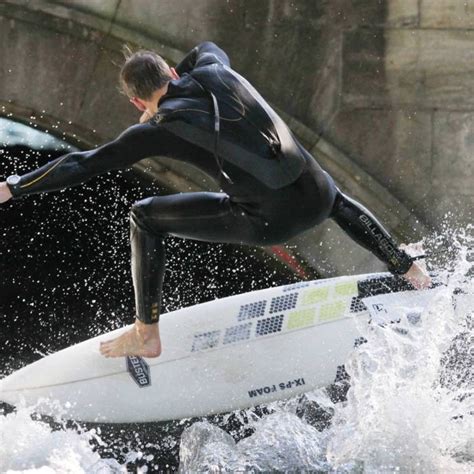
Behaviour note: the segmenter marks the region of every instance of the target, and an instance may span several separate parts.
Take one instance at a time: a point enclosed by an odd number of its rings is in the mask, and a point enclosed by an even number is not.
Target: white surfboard
[[[292,396],[333,383],[338,365],[344,364],[358,336],[357,321],[370,315],[361,299],[372,295],[407,290],[406,283],[385,273],[305,282],[247,293],[197,305],[162,315],[160,324],[163,352],[157,359],[128,358],[106,359],[99,354],[99,342],[117,336],[128,328],[123,328],[88,340],[46,357],[17,371],[0,381],[0,400],[15,405],[23,400],[29,405],[38,404],[36,410],[47,415],[58,411],[50,402],[57,400],[66,411],[66,417],[81,421],[100,422],[141,422],[170,420],[226,412]]]

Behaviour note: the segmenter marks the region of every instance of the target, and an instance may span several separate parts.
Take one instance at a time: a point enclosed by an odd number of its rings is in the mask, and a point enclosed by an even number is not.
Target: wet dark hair
[[[122,67],[120,73],[120,84],[123,93],[129,97],[137,97],[146,100],[150,99],[153,93],[164,86],[172,79],[169,67],[163,58],[154,52],[146,50],[140,50],[133,53],[128,47],[124,47],[125,62]]]

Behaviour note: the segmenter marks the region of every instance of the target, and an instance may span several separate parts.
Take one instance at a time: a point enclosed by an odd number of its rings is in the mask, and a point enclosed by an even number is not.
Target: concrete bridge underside
[[[86,148],[108,141],[139,118],[117,88],[117,77],[122,58],[120,51],[124,43],[154,49],[174,64],[199,41],[213,40],[227,51],[235,68],[253,82],[286,119],[296,135],[335,179],[341,188],[370,207],[401,240],[417,240],[427,232],[438,229],[448,211],[462,224],[471,220],[474,198],[472,153],[474,146],[474,78],[474,2],[408,0],[375,2],[371,1],[247,0],[78,0],[58,1],[36,0],[4,0],[0,5],[0,114],[42,127]],[[286,250],[322,276],[379,270],[383,267],[369,254],[356,246],[330,221],[290,242]],[[155,158],[136,166],[172,191],[216,189],[215,184],[196,171],[165,158]]]

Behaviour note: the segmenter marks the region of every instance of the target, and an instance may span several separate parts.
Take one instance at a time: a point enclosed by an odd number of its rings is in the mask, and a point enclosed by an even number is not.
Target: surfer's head
[[[156,90],[162,89],[168,82],[174,78],[172,70],[163,58],[154,52],[146,50],[140,50],[136,52],[132,52],[128,47],[124,48],[125,60],[120,72],[120,80],[122,91],[130,98],[136,97],[140,99],[149,100]]]
[[[132,52],[128,47],[124,48],[125,60],[120,72],[120,84],[123,93],[128,96],[131,102],[141,111],[148,110],[156,112],[156,105],[160,97],[165,94],[170,81],[179,77],[174,68],[170,67],[162,57],[152,51],[144,50]]]

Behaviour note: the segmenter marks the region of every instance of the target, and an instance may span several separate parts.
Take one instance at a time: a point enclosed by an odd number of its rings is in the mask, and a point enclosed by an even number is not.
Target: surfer
[[[140,51],[128,56],[120,72],[121,86],[131,102],[142,114],[139,124],[130,127],[113,141],[93,150],[68,153],[38,169],[21,176],[13,175],[0,184],[0,202],[36,193],[53,191],[80,184],[92,177],[111,170],[127,168],[142,159],[153,156],[167,156],[198,167],[220,184],[221,192],[196,192],[146,198],[134,204],[130,214],[131,263],[136,305],[136,320],[132,329],[115,339],[101,344],[101,353],[108,358],[127,355],[157,357],[162,352],[158,325],[165,263],[164,239],[169,235],[205,241],[262,246],[280,244],[329,218],[333,219],[350,237],[384,262],[392,273],[402,275],[417,288],[429,287],[430,280],[422,265],[402,249],[369,211],[339,190],[332,179],[294,137],[288,127],[253,87],[230,67],[229,59],[225,52],[211,42],[205,42],[192,49],[174,69],[152,51]]]

